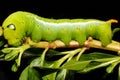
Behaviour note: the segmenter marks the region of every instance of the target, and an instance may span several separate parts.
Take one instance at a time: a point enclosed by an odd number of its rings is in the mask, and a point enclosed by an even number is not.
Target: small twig
[[[120,43],[116,41],[112,41],[109,45],[105,46],[107,47],[101,46],[101,42],[96,40],[93,40],[89,42],[90,46],[90,47],[102,49],[107,50],[118,52],[119,55],[120,53]]]
[[[114,51],[118,53],[119,55],[120,53],[120,42],[114,41],[113,41],[105,47],[101,45],[101,42],[97,40],[91,39],[93,40],[88,40],[85,42],[85,45],[83,46],[81,46],[78,42],[73,40],[73,41],[70,42],[69,46],[66,46],[62,41],[58,40],[55,41],[50,43],[45,41],[42,41],[38,43],[35,43],[30,40],[30,38],[29,38],[25,41],[27,41],[27,43],[31,44],[32,47],[37,48],[44,48],[48,47],[53,49],[60,48],[77,48],[86,46],[85,47],[91,48],[95,48],[107,50]],[[86,44],[87,43],[87,46]]]
[[[45,58],[46,52],[47,52],[49,48],[45,48],[45,49],[42,54],[41,57],[41,64],[43,67]]]
[[[88,49],[85,47],[83,47],[81,51],[79,53],[76,59],[77,62],[82,54],[83,53]]]

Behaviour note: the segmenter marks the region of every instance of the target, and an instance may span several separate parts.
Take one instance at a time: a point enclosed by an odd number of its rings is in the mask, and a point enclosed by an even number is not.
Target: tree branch
[[[55,42],[50,42],[42,41],[38,43],[35,43],[30,40],[30,38],[27,38],[26,42],[32,46],[32,47],[37,48],[48,48],[46,47],[54,49],[59,48],[75,48],[82,47],[84,46],[79,45],[79,43],[78,42],[73,40],[73,42],[72,40],[68,46],[66,46],[62,41],[58,40],[54,41]],[[95,48],[107,50],[114,51],[118,53],[119,55],[120,53],[120,42],[115,41],[111,40],[113,41],[108,45],[106,47],[102,46],[100,41],[92,39],[89,40],[89,39],[85,42],[84,47],[86,47],[91,48]]]

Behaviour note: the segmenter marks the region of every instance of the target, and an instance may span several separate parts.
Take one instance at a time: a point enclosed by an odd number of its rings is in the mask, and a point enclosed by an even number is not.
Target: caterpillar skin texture
[[[48,41],[50,42],[55,40],[59,40],[63,41],[67,46],[71,40],[75,40],[79,42],[80,45],[83,45],[87,38],[91,36],[92,38],[97,39],[101,41],[103,46],[105,46],[111,43],[112,38],[111,23],[113,23],[108,20],[109,21],[104,21],[93,19],[50,19],[44,18],[32,13],[28,12],[21,11],[17,11],[8,16],[3,23],[2,26],[4,30],[4,36],[6,40],[7,40],[9,45],[14,46],[19,46],[21,45],[23,40],[26,36],[31,37],[32,41],[37,42],[41,41],[42,40]]]

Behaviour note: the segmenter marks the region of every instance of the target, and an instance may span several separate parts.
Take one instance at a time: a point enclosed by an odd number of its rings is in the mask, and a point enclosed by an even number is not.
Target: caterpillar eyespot
[[[13,30],[15,30],[16,29],[14,25],[12,24],[11,24],[6,27]]]
[[[21,11],[17,11],[9,15],[5,20],[2,25],[2,26],[4,29],[4,36],[6,40],[7,40],[9,45],[15,46],[19,46],[20,45],[20,41],[27,36],[29,36],[34,42],[38,42],[42,40],[49,41],[60,40],[66,44],[67,45],[69,44],[71,40],[75,40],[76,41],[81,45],[83,45],[88,37],[93,37],[91,38],[97,39],[101,41],[103,46],[105,46],[111,43],[112,37],[113,36],[111,28],[112,23],[117,23],[118,21],[114,19],[111,19],[106,21],[94,19],[52,19],[44,18],[32,13],[28,12]],[[9,30],[9,29],[13,29],[14,31]],[[14,25],[10,24],[13,23]],[[14,39],[14,43],[13,41]]]

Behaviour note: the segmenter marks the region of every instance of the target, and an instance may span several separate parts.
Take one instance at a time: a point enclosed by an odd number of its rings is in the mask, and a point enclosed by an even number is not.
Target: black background
[[[77,0],[79,1],[71,0],[72,1],[68,0],[69,1],[65,0],[54,0],[56,1],[48,0],[34,0],[36,1],[30,0],[1,0],[0,3],[0,20],[1,24],[2,22],[10,13],[21,10],[23,11],[27,11],[32,12],[39,15],[43,17],[58,18],[94,18],[101,19],[105,20],[113,18],[118,19],[119,19],[119,6],[120,8],[119,4],[116,4],[120,2],[118,2],[114,0],[115,1],[109,1],[111,0],[106,1],[98,0],[94,1],[90,0],[86,1],[88,0]]]
[[[104,20],[112,19],[116,19],[120,22],[120,5],[118,3],[120,2],[113,0],[107,0],[109,1],[102,0],[104,1],[100,0],[93,1],[91,0],[77,0],[79,1],[71,0],[54,0],[56,1],[48,0],[0,0],[0,25],[2,25],[2,23],[7,16],[12,13],[16,11],[26,11],[31,12],[43,17],[50,18],[92,18]],[[0,62],[0,80],[4,80],[3,77],[6,77],[6,80],[9,80],[18,78],[19,74],[20,73],[14,73],[10,71],[11,66],[12,65],[7,63],[9,62]],[[116,33],[114,37],[112,38],[118,41],[120,41],[120,33]],[[113,24],[112,28],[119,27],[120,25],[120,23],[117,24]],[[98,80],[96,77],[95,80]],[[86,78],[85,75],[84,78]],[[91,76],[87,77],[90,78],[90,77]],[[94,75],[96,74],[91,74]],[[90,80],[92,79],[87,79]],[[112,80],[114,79],[109,79]]]

